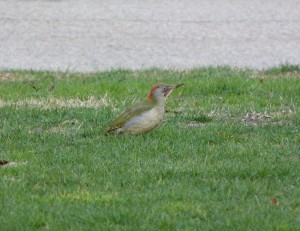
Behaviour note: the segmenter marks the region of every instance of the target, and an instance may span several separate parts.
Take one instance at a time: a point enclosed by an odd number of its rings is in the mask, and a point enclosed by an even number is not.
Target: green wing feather
[[[133,117],[153,108],[154,104],[151,100],[147,99],[145,100],[137,103],[128,108],[123,112],[116,118],[105,132],[105,133],[109,133],[113,132],[124,125],[129,119],[133,118]]]

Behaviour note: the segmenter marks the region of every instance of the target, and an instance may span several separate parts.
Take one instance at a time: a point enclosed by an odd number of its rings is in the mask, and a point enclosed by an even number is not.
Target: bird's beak
[[[172,85],[172,89],[180,88],[178,87],[185,85],[182,83],[178,84],[177,84],[173,86]]]
[[[164,94],[165,97],[169,95],[172,91],[173,90],[185,84],[181,83],[180,84],[172,85],[174,86],[169,86],[167,90]]]

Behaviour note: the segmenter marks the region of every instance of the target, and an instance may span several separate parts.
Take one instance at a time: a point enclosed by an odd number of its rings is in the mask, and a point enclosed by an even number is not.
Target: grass
[[[0,72],[0,159],[10,160],[10,164],[0,167],[0,218],[1,230],[297,230],[300,226],[300,117],[299,113],[300,99],[300,67],[285,65],[263,71],[258,71],[225,67],[212,67],[181,71],[151,69],[139,71],[121,70],[85,74],[80,73],[44,72],[11,70]],[[103,136],[102,133],[115,116],[135,101],[146,97],[149,90],[156,82],[175,83],[184,82],[185,86],[174,91],[168,100],[167,107],[171,112],[166,114],[163,126],[153,132],[137,136]]]

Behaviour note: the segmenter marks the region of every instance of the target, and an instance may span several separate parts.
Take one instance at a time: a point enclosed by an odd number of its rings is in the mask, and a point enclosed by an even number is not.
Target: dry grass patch
[[[272,118],[271,115],[264,114],[252,112],[250,113],[248,113],[244,116],[243,121],[247,123],[256,124],[261,121],[267,120]]]
[[[9,72],[0,72],[0,82],[1,82],[17,81],[18,80],[18,76],[16,74]]]
[[[52,133],[62,133],[64,134],[69,133],[73,133],[74,134],[82,128],[83,123],[76,119],[71,119],[73,120],[66,120],[62,122],[56,126],[51,127],[47,129],[40,127],[33,128],[33,129],[29,131],[29,134],[33,134]]]
[[[264,125],[268,124],[279,125],[283,125],[283,124],[287,125],[291,125],[292,123],[289,119],[288,121],[288,116],[293,115],[295,112],[290,109],[285,109],[279,112],[275,112],[266,114],[267,113],[262,113],[250,112],[245,115],[242,119],[243,122],[250,125],[256,126],[259,124]]]
[[[206,125],[205,124],[205,123],[197,121],[188,121],[186,124],[187,127],[198,127]]]
[[[77,98],[75,99],[61,99],[57,98],[39,99],[28,99],[13,101],[5,101],[0,99],[0,107],[9,106],[22,106],[37,107],[43,109],[64,108],[96,108],[108,106],[110,101],[106,94],[105,96],[99,99],[93,96],[92,96],[86,100],[82,100]]]
[[[67,120],[58,125],[59,126],[51,127],[48,131],[51,133],[65,132],[66,130],[73,131],[75,133],[81,128],[83,123],[80,123],[78,120],[74,119],[72,120]]]
[[[32,74],[28,73],[14,72],[4,71],[0,71],[0,82],[26,82],[35,81],[36,79]]]

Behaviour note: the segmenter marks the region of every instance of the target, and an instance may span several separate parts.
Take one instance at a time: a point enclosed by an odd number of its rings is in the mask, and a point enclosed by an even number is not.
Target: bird
[[[125,134],[136,135],[148,132],[158,127],[162,123],[163,117],[165,113],[165,105],[167,98],[173,90],[185,84],[182,83],[169,86],[165,84],[157,83],[151,90],[146,99],[131,106],[121,113],[111,124],[104,133],[105,135],[112,134]]]

